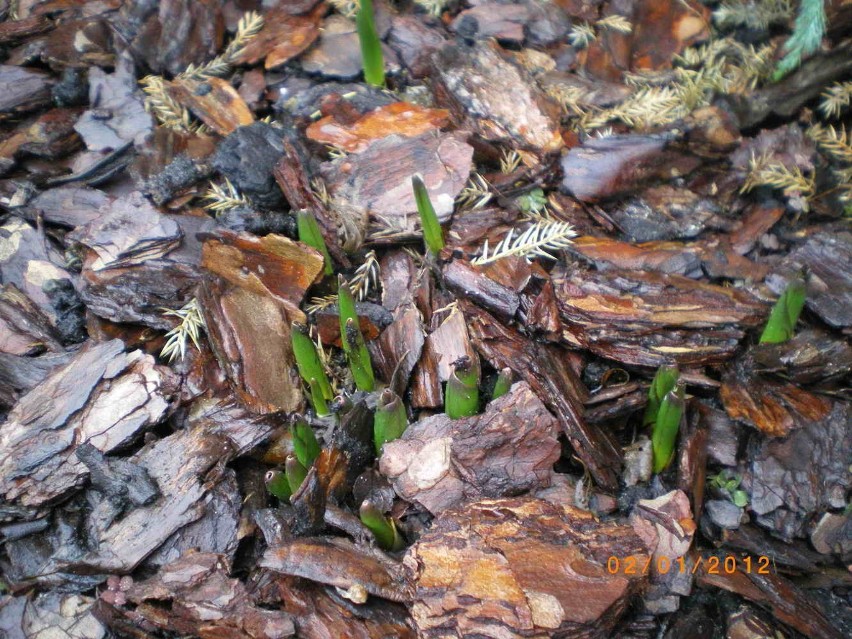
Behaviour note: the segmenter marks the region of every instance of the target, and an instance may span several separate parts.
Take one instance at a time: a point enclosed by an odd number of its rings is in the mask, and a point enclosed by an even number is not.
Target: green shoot
[[[340,322],[341,342],[348,359],[350,368],[356,387],[360,390],[369,392],[373,390],[375,385],[375,379],[369,354],[360,327],[355,307],[355,301],[351,291],[344,278],[339,276],[338,302]]]
[[[512,372],[510,368],[505,368],[498,373],[492,394],[492,400],[496,399],[507,393],[510,390],[512,382]]]
[[[333,399],[333,392],[324,368],[317,352],[316,346],[308,335],[307,326],[293,321],[291,325],[291,341],[294,355],[300,375],[309,386],[312,380],[316,380],[322,396],[327,401]]]
[[[819,49],[826,29],[826,16],[823,0],[801,0],[792,35],[783,46],[784,57],[780,60],[772,77],[773,82],[777,82],[800,65],[803,57],[811,54]]]
[[[444,247],[444,242],[441,227],[423,180],[418,176],[412,176],[412,184],[418,211],[421,221],[421,225],[423,230],[424,242],[427,248],[432,254],[437,255]]]
[[[392,441],[399,438],[407,428],[407,420],[405,408],[400,398],[392,391],[386,388],[379,397],[374,418],[374,439],[377,454],[381,454],[382,446],[385,442]]]
[[[796,323],[805,303],[806,290],[804,281],[798,278],[791,281],[774,306],[759,341],[761,343],[780,343],[788,341],[793,336]]]
[[[648,401],[643,420],[643,426],[652,425],[656,423],[659,411],[664,398],[676,386],[679,376],[679,370],[675,367],[661,366],[657,371],[652,381],[649,391]]]
[[[306,468],[310,467],[321,452],[320,446],[310,425],[305,421],[301,419],[296,419],[291,426],[291,431],[294,453],[299,462]]]
[[[674,455],[675,444],[685,406],[684,399],[684,386],[678,382],[675,388],[668,392],[664,397],[660,405],[656,421],[652,430],[652,444],[654,472],[659,473],[666,469],[671,462]]]
[[[309,386],[311,401],[317,416],[323,417],[330,414],[328,404],[324,396],[320,385],[316,378],[310,378]]]
[[[479,405],[478,372],[468,357],[463,357],[453,363],[454,369],[447,382],[445,398],[445,413],[452,419],[457,419],[474,415],[478,412]]]
[[[298,236],[300,241],[316,249],[323,255],[324,261],[324,271],[325,275],[333,275],[333,268],[331,258],[318,224],[314,216],[310,211],[304,209],[297,212],[297,222]]]
[[[710,484],[721,492],[727,495],[734,504],[741,508],[747,506],[749,499],[748,494],[743,490],[739,488],[742,481],[742,476],[733,473],[726,469],[710,479]]]
[[[395,525],[392,519],[383,515],[369,500],[365,500],[361,505],[359,512],[360,518],[363,524],[373,533],[380,548],[389,551],[395,551],[400,550],[404,547],[404,542]]]
[[[356,24],[361,51],[365,79],[367,83],[379,87],[385,87],[384,61],[380,40],[375,26],[372,0],[361,0],[359,10],[356,16]]]
[[[266,473],[265,478],[265,484],[268,492],[280,500],[286,502],[288,502],[292,493],[290,486],[285,473],[279,470],[271,470]]]
[[[291,454],[286,458],[285,465],[285,473],[291,492],[292,493],[296,493],[307,475],[308,469],[303,465],[299,461],[295,455]]]

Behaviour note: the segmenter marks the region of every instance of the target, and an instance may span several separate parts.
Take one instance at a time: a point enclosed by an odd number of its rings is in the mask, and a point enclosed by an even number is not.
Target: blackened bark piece
[[[245,102],[230,83],[220,78],[213,77],[201,80],[179,76],[168,85],[168,93],[179,103],[188,108],[211,129],[220,135],[227,136],[241,126],[246,126],[254,122],[254,116]]]
[[[290,527],[293,534],[306,536],[319,534],[324,527],[327,503],[333,503],[340,499],[347,486],[347,478],[348,462],[346,453],[336,448],[327,448],[321,452],[309,470],[307,475],[298,489],[291,498],[295,515]],[[353,438],[345,443],[354,443]],[[348,424],[356,427],[361,424]],[[359,452],[354,448],[356,456]],[[349,435],[354,434],[350,430]]]
[[[563,145],[559,127],[560,109],[537,86],[529,74],[520,67],[503,58],[496,43],[478,43],[472,46],[453,43],[445,45],[432,56],[438,101],[467,121],[468,125],[486,140],[516,144],[544,153],[557,152]]]
[[[688,174],[700,164],[699,160],[668,148],[668,137],[661,135],[641,135],[632,134],[610,136],[603,138],[590,138],[581,146],[573,148],[560,160],[564,175],[561,185],[562,190],[582,201],[594,201],[631,192],[643,181],[656,178],[670,178],[675,170],[680,175]]]
[[[483,414],[454,421],[443,414],[430,416],[409,426],[401,438],[385,444],[380,461],[380,471],[392,481],[397,494],[409,501],[418,503],[436,515],[463,502],[489,497],[513,495],[549,486],[553,465],[560,456],[557,422],[525,382],[519,382],[504,396],[490,403]]]
[[[800,427],[809,421],[818,421],[826,417],[831,409],[831,401],[825,397],[807,391],[794,384],[763,377],[755,373],[753,360],[750,355],[735,363],[724,375],[719,396],[728,415],[732,418],[756,428],[763,433],[772,437],[785,437],[792,430]]]
[[[827,416],[818,421],[806,421],[784,438],[753,438],[748,453],[750,468],[744,479],[744,489],[750,494],[750,506],[757,522],[785,540],[804,535],[807,524],[818,513],[845,506],[845,490],[852,478],[848,464],[852,451],[852,411],[847,403],[835,402]]]
[[[135,611],[120,608],[120,614],[137,624],[141,621],[150,628],[208,639],[218,638],[239,639],[282,639],[294,635],[295,627],[289,614],[280,610],[271,610],[258,605],[258,592],[250,590],[241,580],[229,577],[230,563],[223,555],[201,552],[183,554],[178,560],[163,567],[155,576],[130,586],[124,593],[124,598],[135,606]]]
[[[379,222],[382,229],[409,237],[422,236],[410,177],[418,174],[422,177],[439,220],[446,221],[452,213],[455,199],[464,187],[472,167],[473,147],[466,142],[467,136],[461,132],[447,133],[428,133],[411,139],[393,135],[375,142],[364,152],[323,164],[322,168],[331,194],[350,206],[367,211],[373,220]]]
[[[0,353],[15,355],[29,355],[45,349],[59,353],[63,350],[59,337],[45,314],[23,293],[13,284],[7,284],[0,287]]]
[[[139,351],[124,354],[124,345],[119,339],[110,342],[85,345],[69,364],[56,371],[21,399],[0,431],[0,491],[7,501],[17,501],[24,505],[35,506],[47,503],[63,496],[82,483],[89,474],[85,465],[76,458],[74,450],[87,441],[104,454],[124,446],[146,429],[164,419],[169,405],[168,399],[175,389],[175,380],[167,368],[156,366],[152,357]]]
[[[107,203],[101,208],[101,215],[89,224],[73,233],[70,238],[90,248],[98,257],[87,267],[94,271],[111,268],[129,266],[164,256],[179,244],[182,236],[179,225],[171,218],[164,215],[139,192],[134,192]]]
[[[300,304],[306,291],[320,276],[323,266],[323,256],[310,246],[279,235],[269,235],[259,238],[247,233],[238,233],[223,230],[205,238],[202,251],[202,267],[235,285],[257,294],[273,299],[284,307],[294,320],[301,320]]]
[[[603,488],[613,490],[617,489],[622,463],[622,452],[610,433],[599,428],[589,427],[583,416],[583,403],[587,396],[587,391],[567,360],[565,351],[558,347],[534,342],[502,324],[492,316],[475,306],[462,300],[461,308],[468,323],[468,329],[475,348],[496,369],[510,368],[518,377],[527,381],[533,391],[558,418],[565,434],[578,456]]]
[[[90,151],[103,151],[116,149],[129,142],[140,141],[153,130],[152,116],[146,111],[143,98],[137,87],[133,59],[126,53],[119,58],[114,73],[109,74],[96,67],[91,68],[89,74],[89,98],[90,108],[80,118],[75,127]]]
[[[303,406],[302,386],[295,367],[290,338],[290,324],[293,319],[283,305],[270,296],[257,293],[249,289],[230,285],[221,281],[206,281],[202,287],[199,296],[211,346],[220,364],[242,400],[256,413],[265,413],[281,410],[288,412],[299,411]]]
[[[515,290],[496,281],[487,276],[483,267],[475,266],[462,260],[456,259],[444,267],[444,277],[448,286],[455,291],[506,320],[511,320],[517,311],[520,304],[520,297]]]
[[[615,269],[604,272],[569,270],[557,266],[552,274],[563,324],[563,338],[574,344],[580,345],[601,356],[629,364],[655,367],[673,361],[686,365],[719,362],[732,357],[744,334],[743,329],[761,324],[767,309],[749,294],[737,289],[718,286],[675,275]]]
[[[282,138],[283,133],[272,126],[263,122],[257,122],[238,128],[220,143],[212,159],[212,166],[231,181],[238,190],[260,206],[274,208],[281,205],[282,197],[273,175],[273,170],[284,153]]]
[[[224,22],[220,4],[211,0],[166,0],[155,5],[156,14],[133,16],[132,20],[146,20],[131,43],[131,48],[135,56],[142,59],[156,73],[167,72],[172,75],[180,74],[191,64],[199,65],[216,56],[223,44]],[[138,7],[140,13],[153,8],[148,4]]]
[[[415,639],[415,632],[411,627],[408,612],[402,604],[378,598],[371,598],[367,603],[355,606],[339,597],[332,597],[326,587],[300,578],[279,576],[275,583],[281,604],[294,617],[300,636],[306,639],[321,639],[327,637],[356,637],[360,639],[384,639],[391,637],[398,639]]]
[[[707,571],[697,571],[699,585],[719,588],[738,594],[769,612],[779,621],[808,637],[823,639],[842,639],[845,635],[829,621],[821,605],[806,592],[778,573],[760,574],[756,571],[737,571],[730,573],[711,574]]]
[[[721,211],[712,199],[704,198],[687,189],[666,185],[649,188],[609,213],[630,241],[641,242],[693,238],[697,236],[714,221]]]
[[[762,373],[774,373],[797,384],[823,383],[841,379],[852,371],[852,346],[847,341],[820,330],[809,329],[798,332],[790,341],[778,344],[758,344],[752,352],[755,363],[755,371]]]
[[[540,499],[526,498],[485,499],[446,512],[435,521],[431,530],[409,549],[403,561],[415,590],[411,611],[419,637],[448,639],[475,636],[597,638],[610,636],[613,628],[646,578],[641,575],[610,574],[605,566],[609,556],[636,557],[640,565],[648,558],[646,548],[628,525],[597,522],[591,513],[570,507],[561,508]]]
[[[16,66],[0,65],[0,109],[0,119],[22,113],[39,109],[51,103],[51,88],[53,81],[46,73]]]
[[[91,486],[109,499],[121,511],[128,507],[148,505],[160,495],[158,488],[144,468],[127,460],[116,458],[108,458],[90,443],[86,442],[78,446],[75,450],[76,457],[89,469]]]
[[[800,274],[801,270],[805,268],[806,298],[806,306],[830,325],[839,328],[847,328],[852,326],[852,233],[844,231],[839,232],[825,231],[814,234],[800,247],[787,256],[776,272],[767,277],[767,284],[777,295],[782,293],[790,279]]]
[[[43,289],[44,283],[50,280],[71,278],[69,274],[61,265],[64,261],[62,254],[37,230],[17,217],[10,217],[0,228],[0,280],[5,284],[13,284],[35,304],[53,323],[56,319],[56,314],[48,296]]]
[[[266,551],[258,566],[286,575],[300,577],[323,584],[331,585],[354,594],[357,590],[392,601],[405,602],[410,599],[410,592],[401,564],[379,551],[360,547],[346,539],[334,537],[294,538]]]

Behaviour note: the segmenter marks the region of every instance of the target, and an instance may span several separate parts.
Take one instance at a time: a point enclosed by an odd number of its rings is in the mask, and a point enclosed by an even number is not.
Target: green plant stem
[[[311,378],[309,385],[312,404],[317,415],[321,417],[329,415],[330,412],[327,401],[323,395],[322,390],[316,378]]]
[[[292,493],[289,482],[285,473],[279,470],[271,470],[265,474],[265,483],[267,491],[282,501],[288,502]]]
[[[447,383],[445,397],[445,413],[452,419],[457,419],[474,415],[478,412],[479,405],[478,372],[468,357],[463,357],[454,363],[454,368]]]
[[[307,475],[308,469],[300,463],[296,456],[291,454],[286,458],[285,465],[285,473],[292,493],[296,493]]]
[[[348,359],[350,369],[357,388],[360,390],[370,392],[375,388],[375,379],[368,350],[361,331],[355,307],[355,301],[350,289],[343,277],[339,275],[338,302],[341,337],[341,342]]]
[[[412,185],[416,203],[421,222],[425,246],[434,255],[438,255],[444,247],[444,243],[441,226],[430,199],[424,183],[419,176],[412,176]]]
[[[679,376],[678,367],[660,366],[656,372],[649,389],[648,401],[643,419],[643,425],[646,426],[656,423],[661,404],[666,395],[674,388],[677,383]]]
[[[304,243],[316,249],[323,255],[324,261],[324,272],[327,276],[333,274],[333,267],[331,258],[326,244],[318,224],[313,214],[305,208],[297,212],[297,227],[299,240]]]
[[[512,384],[512,372],[510,368],[505,368],[499,372],[497,376],[492,394],[492,401],[507,393],[510,389]]]
[[[305,382],[310,385],[312,379],[315,379],[326,401],[333,399],[333,392],[324,368],[319,357],[316,346],[308,335],[307,326],[293,321],[291,325],[291,341],[294,355],[300,375]]]
[[[796,323],[804,306],[806,297],[806,289],[804,280],[797,278],[790,282],[773,307],[766,325],[759,341],[761,343],[784,343],[793,337]]]
[[[306,468],[310,467],[321,452],[321,448],[311,427],[304,419],[296,418],[290,427],[294,453],[299,462]]]
[[[361,51],[364,76],[367,83],[379,87],[385,87],[384,61],[380,40],[375,26],[372,0],[361,0],[360,7],[356,16],[356,25]]]
[[[384,516],[369,500],[365,500],[361,505],[359,512],[360,518],[363,524],[373,533],[379,546],[384,550],[393,551],[401,550],[404,546],[404,542],[395,525],[392,519]]]
[[[668,467],[674,455],[675,443],[683,414],[685,404],[684,397],[684,388],[682,384],[678,384],[675,389],[668,392],[661,403],[655,424],[652,431],[652,445],[654,473],[660,473]]]
[[[405,408],[400,398],[392,391],[386,388],[379,397],[374,418],[374,438],[377,455],[381,453],[383,443],[400,438],[407,427],[407,420]]]

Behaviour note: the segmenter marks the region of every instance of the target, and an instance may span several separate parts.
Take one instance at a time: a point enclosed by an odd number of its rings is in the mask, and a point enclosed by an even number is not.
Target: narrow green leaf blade
[[[297,227],[299,240],[304,243],[316,249],[323,255],[324,261],[324,271],[325,275],[333,275],[333,269],[332,261],[325,241],[318,224],[313,214],[305,208],[297,212]]]
[[[309,468],[321,452],[321,448],[311,426],[305,421],[301,419],[296,419],[291,426],[291,433],[294,451],[297,459],[304,467]]]
[[[372,0],[361,0],[359,10],[356,16],[356,26],[361,50],[364,75],[366,82],[377,87],[385,87],[384,61],[380,40],[375,26],[374,19]]]
[[[675,389],[671,390],[662,401],[652,433],[652,447],[654,472],[659,473],[666,469],[673,458],[676,440],[684,410],[684,388],[681,384]]]
[[[444,243],[441,226],[430,199],[424,183],[419,176],[412,176],[412,185],[418,212],[420,216],[424,239],[427,248],[432,254],[437,255],[444,247]]]
[[[806,289],[804,281],[798,278],[790,282],[773,307],[766,325],[759,341],[761,343],[783,343],[792,338],[800,314],[804,306],[806,297]]]

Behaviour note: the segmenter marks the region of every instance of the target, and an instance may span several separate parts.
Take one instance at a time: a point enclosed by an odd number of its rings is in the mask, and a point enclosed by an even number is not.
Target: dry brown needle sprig
[[[837,118],[849,107],[852,102],[852,81],[848,82],[839,82],[834,84],[822,94],[822,100],[820,109],[826,117]]]
[[[186,353],[187,343],[190,339],[198,350],[200,333],[205,327],[203,317],[197,299],[193,298],[179,310],[163,309],[165,315],[176,317],[180,319],[180,323],[166,334],[167,341],[161,351],[160,355],[172,363],[178,356],[183,361]]]
[[[483,246],[480,257],[474,259],[472,263],[478,265],[484,265],[512,255],[521,256],[529,259],[533,257],[542,257],[555,260],[556,258],[549,252],[567,248],[572,242],[572,238],[576,237],[576,233],[571,225],[561,221],[543,219],[532,224],[518,236],[514,235],[516,229],[511,229],[505,238],[490,253],[487,239]]]
[[[221,185],[211,181],[209,188],[203,197],[208,201],[204,208],[217,213],[237,208],[251,205],[248,199],[240,193],[227,177]]]
[[[749,172],[745,182],[739,191],[744,194],[760,186],[765,186],[780,190],[788,197],[800,196],[806,200],[814,194],[816,187],[814,176],[807,176],[797,167],[788,167],[780,163],[772,162],[769,156],[765,155],[760,156],[752,155],[749,164]]]
[[[808,136],[816,142],[817,144],[831,159],[841,163],[852,163],[852,139],[842,124],[838,129],[831,125],[822,125],[818,123],[808,128],[807,132]]]
[[[477,209],[485,206],[490,201],[493,196],[490,185],[481,174],[474,172],[471,176],[467,184],[458,195],[456,201],[461,208]]]
[[[139,81],[146,96],[145,108],[156,117],[162,126],[182,131],[197,132],[204,130],[200,123],[193,122],[187,109],[174,100],[168,93],[165,78],[157,75],[149,75]],[[226,75],[232,70],[234,62],[241,54],[248,43],[263,28],[263,17],[255,12],[248,12],[240,19],[235,36],[223,53],[204,64],[197,67],[192,64],[177,77],[184,78],[201,79]]]

